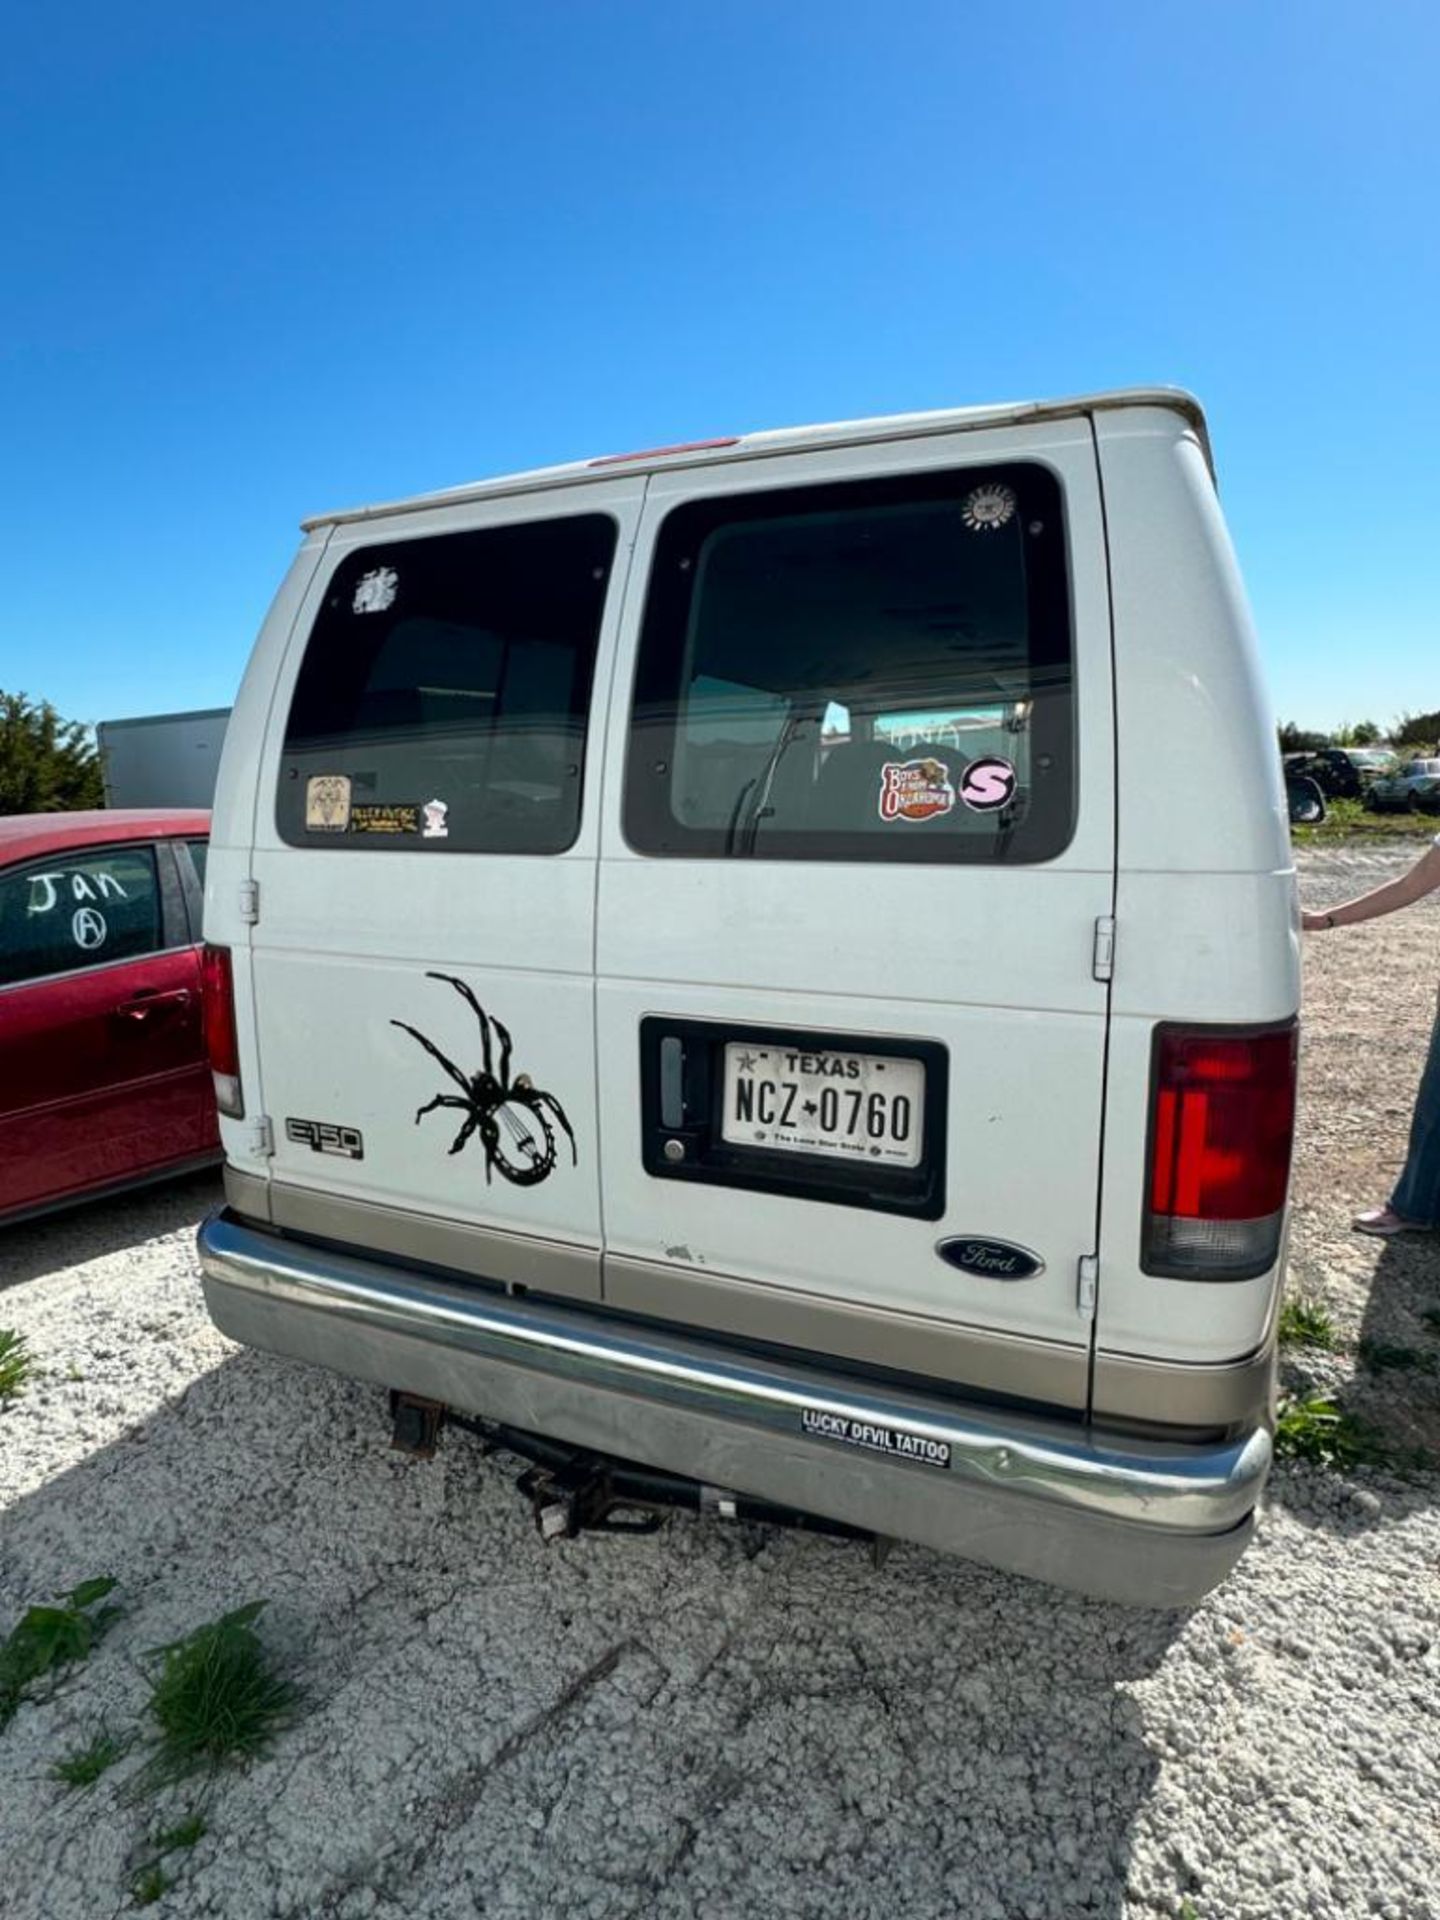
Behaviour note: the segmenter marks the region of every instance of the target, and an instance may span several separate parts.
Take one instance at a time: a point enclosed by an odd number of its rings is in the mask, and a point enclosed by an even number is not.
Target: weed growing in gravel
[[[0,1646],[0,1730],[13,1718],[23,1696],[35,1683],[73,1663],[84,1660],[121,1612],[119,1606],[95,1607],[117,1584],[110,1576],[84,1582],[58,1597],[58,1605],[30,1607]]]
[[[129,1750],[131,1740],[118,1740],[102,1728],[85,1747],[80,1748],[56,1761],[51,1768],[51,1778],[72,1789],[85,1789],[94,1785],[105,1772]]]
[[[136,1906],[147,1906],[158,1901],[172,1884],[157,1861],[149,1865],[136,1874],[132,1882],[132,1897]]]
[[[1303,1299],[1288,1300],[1282,1307],[1278,1325],[1278,1338],[1281,1346],[1305,1346],[1333,1351],[1338,1344],[1336,1328],[1328,1312],[1317,1303]]]
[[[159,1857],[173,1851],[192,1848],[208,1832],[208,1824],[203,1815],[195,1814],[176,1825],[159,1833],[152,1843]]]
[[[1342,1470],[1363,1463],[1382,1463],[1388,1454],[1376,1432],[1331,1400],[1319,1397],[1304,1399],[1289,1395],[1280,1402],[1275,1432],[1275,1450],[1278,1457],[1298,1460]]]
[[[24,1391],[34,1366],[33,1357],[29,1351],[24,1336],[12,1330],[0,1328],[0,1408],[16,1398]]]
[[[151,1654],[161,1664],[151,1683],[150,1710],[160,1727],[159,1747],[140,1775],[136,1790],[145,1792],[216,1769],[227,1762],[246,1762],[262,1755],[293,1712],[299,1696],[290,1681],[276,1671],[254,1627],[266,1603],[262,1599],[236,1609]]]

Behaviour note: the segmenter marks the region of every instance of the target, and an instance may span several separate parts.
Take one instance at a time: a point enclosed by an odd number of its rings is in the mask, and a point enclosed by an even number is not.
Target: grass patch
[[[0,1328],[0,1408],[19,1397],[24,1391],[34,1369],[34,1362],[24,1336],[12,1330]]]
[[[107,1770],[127,1752],[132,1742],[128,1740],[118,1740],[102,1728],[85,1747],[78,1749],[55,1762],[51,1769],[51,1778],[72,1789],[83,1790],[93,1786]]]
[[[152,1843],[158,1856],[163,1856],[168,1853],[193,1847],[208,1832],[208,1825],[203,1815],[196,1814],[157,1835]]]
[[[86,1657],[122,1611],[118,1606],[97,1606],[117,1584],[111,1576],[90,1580],[59,1596],[57,1605],[30,1607],[0,1646],[0,1730],[12,1719],[23,1697],[37,1682]]]
[[[1339,1470],[1362,1464],[1380,1464],[1388,1459],[1388,1452],[1377,1432],[1332,1401],[1321,1397],[1303,1398],[1288,1396],[1281,1401],[1275,1431],[1275,1450],[1278,1458],[1299,1460]]]
[[[1428,1372],[1435,1370],[1435,1357],[1415,1347],[1366,1339],[1361,1341],[1357,1349],[1357,1357],[1361,1365],[1371,1372],[1379,1372],[1411,1370]]]
[[[297,1689],[275,1667],[256,1630],[256,1622],[266,1603],[262,1599],[236,1609],[151,1654],[160,1664],[151,1681],[150,1711],[159,1726],[159,1744],[136,1784],[142,1793],[214,1771],[226,1763],[245,1763],[263,1755],[298,1705]]]
[[[172,1884],[159,1863],[155,1862],[142,1869],[133,1877],[131,1889],[135,1906],[147,1906],[158,1901]]]
[[[1327,815],[1323,822],[1315,826],[1291,825],[1292,842],[1297,845],[1323,844],[1350,839],[1434,838],[1437,829],[1436,816],[1403,812],[1380,813],[1369,810],[1357,799],[1326,799]]]
[[[1278,1324],[1278,1339],[1282,1347],[1304,1346],[1332,1351],[1338,1346],[1337,1331],[1328,1312],[1317,1303],[1303,1299],[1287,1300],[1282,1307]]]

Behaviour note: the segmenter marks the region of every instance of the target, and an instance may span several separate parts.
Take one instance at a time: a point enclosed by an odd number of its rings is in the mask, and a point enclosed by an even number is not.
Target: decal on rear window
[[[381,567],[364,574],[356,584],[351,608],[355,614],[372,614],[386,611],[394,604],[398,586],[398,574],[393,568]]]
[[[480,1070],[467,1075],[434,1042],[408,1023],[393,1019],[388,1023],[411,1036],[451,1079],[460,1093],[438,1093],[415,1112],[415,1125],[437,1108],[460,1111],[465,1117],[447,1152],[455,1156],[478,1133],[485,1160],[487,1185],[495,1172],[516,1186],[533,1186],[547,1179],[557,1163],[556,1143],[552,1117],[569,1140],[573,1164],[579,1163],[575,1137],[565,1112],[555,1095],[534,1086],[528,1074],[521,1073],[511,1080],[512,1036],[502,1022],[482,1007],[469,986],[457,977],[431,971],[425,977],[451,985],[475,1015],[479,1025],[481,1054]]]
[[[923,821],[949,813],[955,805],[956,796],[947,765],[938,759],[926,758],[903,762],[886,762],[881,769],[879,812],[881,820]]]
[[[979,812],[996,811],[1006,806],[1014,797],[1017,781],[1016,771],[1012,763],[1000,757],[985,757],[970,762],[965,768],[961,783],[960,796],[967,808]]]
[[[966,498],[962,511],[963,523],[973,532],[991,532],[1003,527],[1013,518],[1017,504],[1017,497],[1013,488],[1002,484],[977,486]]]
[[[423,817],[422,838],[448,838],[449,829],[447,821],[448,804],[439,798],[428,801],[423,808]]]
[[[350,808],[349,830],[352,834],[399,835],[412,835],[419,832],[420,822],[419,804],[412,803],[356,804]]]
[[[320,775],[309,778],[306,783],[305,826],[309,832],[344,832],[349,825],[351,809],[351,779],[342,775]]]

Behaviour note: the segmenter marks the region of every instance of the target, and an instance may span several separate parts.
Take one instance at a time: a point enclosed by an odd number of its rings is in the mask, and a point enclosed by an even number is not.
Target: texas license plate
[[[726,1045],[722,1138],[729,1144],[786,1152],[801,1152],[904,1168],[918,1167],[923,1154],[925,1066],[909,1058],[732,1043]]]

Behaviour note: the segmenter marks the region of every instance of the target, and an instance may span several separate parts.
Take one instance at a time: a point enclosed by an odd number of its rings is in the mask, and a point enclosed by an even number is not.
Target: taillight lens
[[[225,1115],[236,1118],[243,1117],[244,1109],[235,1018],[231,953],[227,947],[207,945],[201,950],[201,973],[204,1033],[218,1109]]]
[[[1298,1029],[1294,1021],[1257,1031],[1160,1025],[1154,1042],[1148,1195],[1141,1265],[1149,1274],[1215,1280],[1250,1278],[1267,1270],[1278,1257],[1289,1176],[1295,1114]]]

